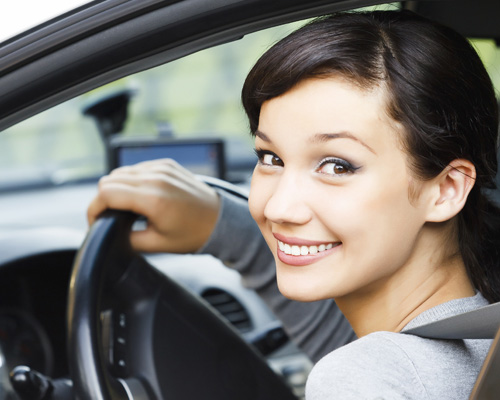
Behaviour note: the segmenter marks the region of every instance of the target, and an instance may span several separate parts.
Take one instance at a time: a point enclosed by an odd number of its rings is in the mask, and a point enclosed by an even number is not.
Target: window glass
[[[305,22],[297,22],[253,33],[239,40],[199,52],[161,66],[124,78],[59,105],[12,127],[0,134],[0,190],[31,185],[52,185],[84,179],[94,179],[106,172],[105,149],[95,121],[82,113],[88,106],[108,96],[124,91],[133,91],[133,95],[128,108],[128,117],[121,133],[124,137],[170,135],[181,138],[194,137],[221,137],[229,142],[236,141],[250,152],[251,144],[247,123],[240,101],[240,92],[245,76],[258,57],[275,42]],[[494,40],[474,39],[472,43],[478,51],[489,72],[498,93],[500,89],[500,48]],[[387,9],[400,7],[397,3],[369,8]]]
[[[240,101],[240,92],[245,76],[258,57],[273,43],[299,26],[300,22],[273,28],[248,35],[240,40],[202,51],[164,65],[122,79],[73,99],[9,128],[0,134],[0,190],[31,185],[51,185],[100,176],[106,171],[104,146],[95,121],[82,113],[86,108],[102,99],[125,90],[134,92],[129,105],[127,118],[122,134],[126,136],[155,136],[161,133],[178,137],[211,136],[231,139],[238,137],[247,148],[251,148],[246,119]]]
[[[481,39],[472,39],[471,42],[478,52],[485,66],[488,71],[495,87],[497,94],[497,98],[500,88],[500,48],[497,44],[495,40]]]
[[[260,55],[273,43],[301,24],[293,24],[268,30],[247,36],[237,41],[202,51],[151,70],[124,79],[115,83],[115,89],[119,86],[137,91],[131,103],[129,120],[125,128],[125,135],[149,135],[158,132],[160,126],[169,126],[174,136],[183,136],[214,135],[228,137],[241,135],[249,129],[240,102],[240,91],[247,73]]]
[[[240,102],[240,92],[245,76],[261,54],[275,42],[304,23],[303,21],[273,28],[250,34],[239,40],[202,51],[158,67],[122,79],[73,99],[16,125],[0,134],[0,190],[31,185],[50,185],[86,179],[95,179],[106,172],[105,150],[95,121],[82,113],[85,109],[106,97],[124,91],[132,91],[136,94],[130,100],[128,117],[121,133],[124,137],[141,136],[173,135],[180,138],[195,137],[220,137],[230,144],[239,144],[232,149],[251,151],[251,140],[248,134],[247,121]],[[398,3],[373,7],[382,9],[399,8]]]

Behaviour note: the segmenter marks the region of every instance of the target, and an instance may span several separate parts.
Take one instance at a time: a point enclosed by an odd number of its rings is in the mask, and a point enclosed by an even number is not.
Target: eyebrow
[[[353,140],[359,143],[365,147],[374,154],[377,154],[371,147],[361,140],[355,136],[348,132],[344,131],[343,132],[333,133],[319,133],[314,135],[310,140],[313,143],[323,143],[334,139],[341,138],[345,138]],[[261,131],[257,129],[254,134],[262,140],[268,143],[271,143],[271,141],[267,135]]]
[[[254,133],[255,136],[260,138],[262,140],[268,143],[271,143],[271,141],[266,134],[265,134],[261,131],[257,129]]]
[[[323,143],[333,139],[341,138],[345,138],[353,140],[361,144],[371,152],[376,155],[376,153],[370,146],[360,139],[348,132],[344,131],[343,132],[333,133],[320,133],[313,136],[310,141],[314,143]]]

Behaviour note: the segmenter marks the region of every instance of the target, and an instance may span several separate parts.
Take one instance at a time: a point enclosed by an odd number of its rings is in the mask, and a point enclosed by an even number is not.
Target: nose
[[[310,221],[313,213],[309,205],[308,191],[304,180],[300,176],[284,173],[273,189],[264,209],[264,216],[269,220],[275,223],[282,224],[304,224]]]

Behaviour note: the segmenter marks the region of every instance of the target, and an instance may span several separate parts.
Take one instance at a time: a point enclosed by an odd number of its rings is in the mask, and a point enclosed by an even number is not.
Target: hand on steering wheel
[[[126,210],[134,212],[147,218],[148,224],[145,230],[131,233],[132,247],[138,251],[182,253],[195,252],[206,242],[216,224],[219,211],[219,200],[217,192],[174,161],[169,159],[144,162],[133,166],[119,168],[100,180],[98,193],[88,208],[88,220],[91,225],[104,209]]]

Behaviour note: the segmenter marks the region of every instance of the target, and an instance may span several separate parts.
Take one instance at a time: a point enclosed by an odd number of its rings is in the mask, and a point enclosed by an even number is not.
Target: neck
[[[475,295],[475,291],[468,277],[463,261],[460,256],[454,256],[445,262],[441,262],[436,266],[408,265],[404,267],[397,273],[382,281],[376,282],[370,288],[364,289],[362,293],[351,293],[343,297],[335,298],[337,304],[350,323],[358,337],[377,331],[386,331],[399,332],[414,318],[421,313],[440,304],[451,300]]]

